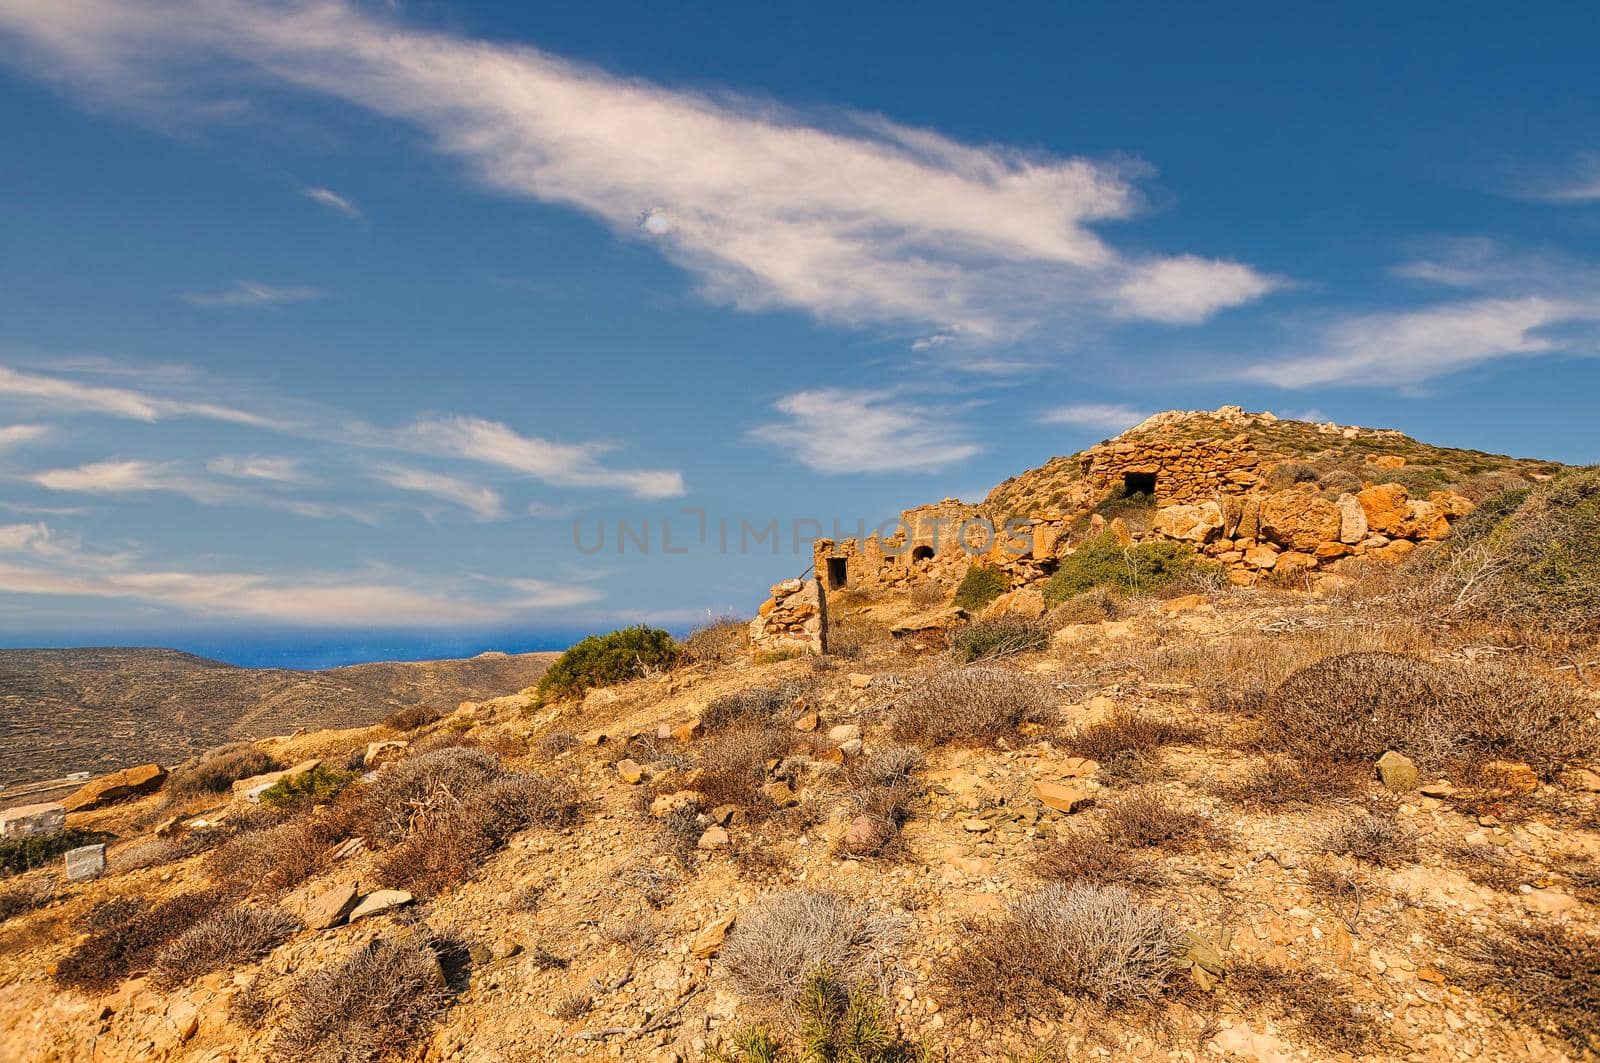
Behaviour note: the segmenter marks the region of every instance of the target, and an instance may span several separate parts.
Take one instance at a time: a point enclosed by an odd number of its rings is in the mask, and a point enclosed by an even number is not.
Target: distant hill
[[[144,760],[172,764],[215,745],[234,740],[311,729],[351,727],[374,723],[399,707],[423,702],[449,712],[461,701],[510,694],[536,683],[556,654],[488,654],[465,660],[371,663],[317,671],[242,668],[173,650],[134,648],[0,650],[0,784],[56,777],[75,771],[101,772]]]

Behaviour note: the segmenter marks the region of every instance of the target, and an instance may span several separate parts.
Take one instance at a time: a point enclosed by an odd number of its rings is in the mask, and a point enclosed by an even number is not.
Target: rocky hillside
[[[537,683],[553,654],[487,655],[468,660],[369,664],[319,671],[242,668],[172,650],[135,648],[93,648],[60,650],[0,650],[0,783],[12,784],[83,771],[101,772],[144,760],[171,764],[226,741],[311,729],[367,725],[406,705],[427,704],[448,711],[464,700],[511,693]]]
[[[1058,457],[995,486],[982,505],[990,513],[1028,516],[1062,511],[1080,503],[1079,493],[1101,456],[1124,450],[1169,452],[1176,463],[1186,464],[1186,478],[1214,471],[1221,482],[1240,471],[1260,474],[1263,486],[1286,487],[1299,482],[1314,483],[1331,497],[1367,484],[1397,483],[1419,498],[1440,490],[1458,491],[1477,501],[1517,483],[1552,474],[1562,468],[1558,463],[1427,445],[1392,429],[1375,429],[1282,419],[1270,413],[1251,413],[1232,406],[1209,412],[1172,411],[1156,415],[1116,437],[1079,454]],[[1283,466],[1276,484],[1269,481],[1274,466]],[[1242,453],[1250,456],[1247,465],[1236,461]]]
[[[1589,1059],[1600,1049],[1600,736],[1600,695],[1577,642],[1542,656],[1483,627],[1457,627],[1383,596],[1316,599],[1258,586],[1174,598],[1106,598],[1099,613],[957,632],[946,651],[890,636],[913,602],[862,592],[830,613],[848,657],[774,659],[701,651],[673,670],[532,708],[525,696],[475,702],[409,733],[373,727],[264,740],[255,751],[287,769],[271,802],[255,778],[211,795],[173,778],[159,792],[72,815],[67,827],[109,842],[104,876],[70,882],[59,858],[0,882],[0,1058],[21,1061],[533,1061],[606,1058],[666,1063],[1151,1060],[1281,1063]]]

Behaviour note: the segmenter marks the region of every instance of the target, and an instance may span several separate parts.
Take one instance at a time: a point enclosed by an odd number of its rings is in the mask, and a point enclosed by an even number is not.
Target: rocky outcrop
[[[157,764],[152,763],[120,770],[91,781],[69,796],[62,802],[67,812],[80,812],[96,809],[156,790],[164,783],[167,772]]]
[[[819,654],[826,652],[826,603],[819,580],[794,578],[780,582],[771,588],[771,597],[759,607],[757,617],[749,623],[749,645],[753,651],[771,653]]]

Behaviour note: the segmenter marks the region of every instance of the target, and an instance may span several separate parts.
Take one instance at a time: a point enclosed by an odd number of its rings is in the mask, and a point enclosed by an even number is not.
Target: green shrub
[[[1103,587],[1125,594],[1155,591],[1179,577],[1209,564],[1198,556],[1191,545],[1174,542],[1146,542],[1125,546],[1109,531],[1086,543],[1062,560],[1059,567],[1042,588],[1047,604],[1054,606],[1093,589]]]
[[[972,613],[981,610],[1009,589],[1009,581],[1004,572],[973,563],[968,569],[953,598],[953,604]]]
[[[677,660],[681,650],[668,632],[640,625],[614,631],[604,635],[591,635],[567,650],[544,675],[538,684],[537,693],[542,700],[580,696],[591,687],[610,685],[639,677],[649,670],[669,667]]]
[[[292,778],[280,780],[259,794],[259,803],[270,808],[297,808],[326,803],[357,778],[357,773],[338,769],[325,764],[318,764],[315,768]]]
[[[856,1063],[910,1063],[924,1057],[897,1035],[886,1020],[881,999],[867,987],[844,985],[822,968],[810,973],[795,1004],[795,1044],[793,1052],[767,1029],[757,1026],[736,1034],[728,1047],[711,1051],[708,1063],[821,1063],[828,1061]]]
[[[46,835],[37,835],[0,842],[0,870],[7,874],[17,874],[44,866],[71,849],[98,843],[105,840],[106,836],[96,833],[69,829]]]

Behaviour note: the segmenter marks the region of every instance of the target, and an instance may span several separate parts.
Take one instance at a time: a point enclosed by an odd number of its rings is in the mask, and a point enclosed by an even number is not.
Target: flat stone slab
[[[58,832],[65,828],[66,809],[61,802],[45,802],[18,806],[0,812],[0,838],[21,838]]]
[[[359,899],[359,883],[353,881],[337,885],[326,891],[310,902],[304,913],[304,920],[307,927],[316,930],[328,929],[345,920],[357,906]]]
[[[65,868],[66,876],[69,881],[82,881],[99,877],[106,870],[106,845],[102,843],[73,849],[65,853]]]
[[[360,919],[409,904],[413,901],[413,896],[408,892],[399,890],[383,889],[372,892],[362,898],[348,914],[347,921],[352,924]]]
[[[66,798],[62,803],[68,812],[88,811],[151,792],[160,788],[168,773],[156,763],[150,763],[117,771],[93,780]]]

